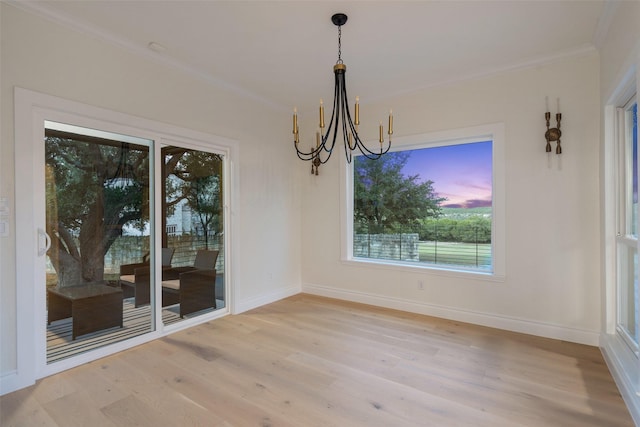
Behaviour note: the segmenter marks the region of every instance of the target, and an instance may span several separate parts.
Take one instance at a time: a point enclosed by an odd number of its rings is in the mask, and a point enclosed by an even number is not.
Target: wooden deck
[[[237,315],[226,316],[38,381],[34,386],[0,397],[0,425],[5,426],[219,426],[294,426],[404,427],[427,426],[563,426],[596,427],[633,426],[632,420],[598,348],[302,294]]]
[[[72,319],[69,318],[53,322],[47,326],[47,363],[52,363],[75,355],[134,337],[151,331],[151,309],[149,305],[136,308],[132,297],[123,300],[123,327],[112,328],[81,336],[72,341]],[[167,307],[162,310],[162,320],[165,325],[173,324],[181,320],[176,307]],[[224,307],[224,302],[220,300],[216,303],[218,308]],[[205,310],[192,315],[199,315],[212,310]]]

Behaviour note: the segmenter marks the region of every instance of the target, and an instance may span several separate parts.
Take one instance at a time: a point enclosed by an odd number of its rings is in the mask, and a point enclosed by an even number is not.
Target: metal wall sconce
[[[551,114],[549,111],[548,102],[548,97],[545,97],[546,109],[545,116],[547,131],[545,132],[546,146],[546,152],[550,153],[552,150],[551,141],[557,141],[556,150],[556,154],[562,154],[561,143],[561,137],[562,133],[560,129],[561,125],[561,120],[562,116],[560,112],[559,103],[559,97],[557,100],[557,109],[558,111],[555,116],[557,124],[557,127],[553,128],[550,128],[550,124]]]

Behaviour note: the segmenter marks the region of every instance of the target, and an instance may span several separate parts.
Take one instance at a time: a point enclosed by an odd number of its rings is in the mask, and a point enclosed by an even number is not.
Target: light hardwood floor
[[[41,380],[35,385],[0,398],[0,425],[5,426],[294,426],[511,426],[630,426],[634,425],[598,348],[524,335],[429,317],[301,294],[240,315],[223,318]]]

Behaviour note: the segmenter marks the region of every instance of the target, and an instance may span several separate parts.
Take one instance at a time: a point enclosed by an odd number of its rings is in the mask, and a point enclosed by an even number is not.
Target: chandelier
[[[349,164],[352,160],[353,152],[358,149],[362,155],[369,159],[377,159],[389,151],[391,144],[391,136],[393,132],[393,116],[392,111],[389,112],[388,125],[388,141],[384,147],[384,131],[382,121],[379,126],[379,135],[380,151],[370,150],[362,141],[358,134],[359,120],[359,97],[356,95],[355,102],[354,115],[353,120],[349,109],[345,79],[346,66],[343,62],[341,56],[341,27],[347,22],[347,15],[340,13],[332,15],[331,21],[338,27],[338,59],[333,68],[335,82],[333,108],[330,120],[326,128],[325,123],[324,107],[322,99],[320,100],[319,115],[319,128],[316,133],[316,142],[307,153],[299,148],[299,133],[297,111],[295,107],[293,114],[293,126],[294,144],[298,157],[302,160],[311,162],[311,173],[317,175],[319,166],[328,161],[334,149],[339,130],[341,130],[344,144],[346,159]]]

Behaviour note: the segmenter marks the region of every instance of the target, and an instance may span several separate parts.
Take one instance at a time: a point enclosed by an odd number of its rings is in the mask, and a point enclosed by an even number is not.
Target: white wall
[[[496,282],[460,275],[373,268],[344,263],[340,260],[339,164],[332,159],[317,178],[307,178],[303,208],[303,291],[381,305],[546,336],[597,345],[600,328],[600,257],[598,172],[599,164],[599,57],[595,51],[555,62],[444,87],[415,91],[377,105],[362,106],[362,110],[375,112],[361,119],[361,128],[376,127],[376,115],[384,119],[384,111],[392,105],[394,113],[394,136],[413,135],[499,122],[505,126],[506,192],[504,196],[506,220],[506,277]],[[559,96],[563,115],[562,130],[563,154],[559,157],[553,154],[549,165],[545,145],[545,95],[549,97],[555,115],[555,100]],[[425,290],[418,290],[418,280],[424,281]]]
[[[234,282],[235,304],[238,310],[244,310],[298,291],[300,278],[298,192],[295,182],[294,155],[286,143],[289,139],[289,115],[276,110],[268,104],[219,87],[179,70],[168,67],[151,58],[143,58],[126,49],[105,42],[93,36],[79,33],[1,2],[1,94],[0,197],[8,197],[13,212],[15,201],[14,161],[13,88],[17,86],[84,103],[237,140],[240,146],[239,201],[233,221],[239,221],[240,235],[231,236],[240,253],[239,266]],[[24,286],[15,282],[15,229],[8,238],[0,238],[0,377],[8,375],[16,368],[16,286]]]

